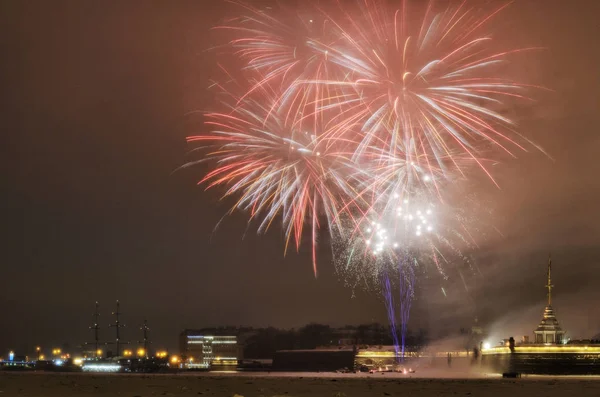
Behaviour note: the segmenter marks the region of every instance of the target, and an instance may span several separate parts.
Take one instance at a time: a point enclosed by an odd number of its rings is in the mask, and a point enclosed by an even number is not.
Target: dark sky
[[[172,173],[186,161],[185,135],[193,133],[185,113],[207,107],[209,99],[205,89],[213,67],[213,55],[205,52],[212,40],[208,29],[223,16],[221,1],[175,1],[0,1],[0,59],[2,152],[2,262],[0,266],[0,355],[8,350],[89,341],[94,301],[101,302],[101,325],[108,324],[115,299],[121,299],[128,339],[139,340],[138,327],[147,316],[157,346],[174,347],[180,329],[222,324],[296,327],[312,320],[336,325],[385,320],[383,307],[374,294],[359,292],[354,296],[335,275],[325,246],[321,255],[319,279],[313,277],[308,253],[291,254],[284,259],[281,233],[277,228],[260,238],[249,232],[243,241],[244,217],[232,217],[212,236],[213,228],[228,207],[218,203],[218,192],[205,192],[194,184],[202,169]],[[600,257],[599,106],[600,87],[599,4],[595,1],[527,0],[512,5],[497,25],[515,45],[543,45],[549,49],[530,57],[519,73],[556,91],[537,95],[538,103],[527,108],[510,109],[523,131],[542,145],[554,160],[534,152],[496,167],[501,190],[483,181],[477,193],[493,210],[493,223],[505,236],[486,240],[475,254],[482,275],[466,294],[459,279],[447,281],[448,297],[442,296],[439,285],[423,287],[413,313],[414,324],[435,329],[441,324],[469,324],[475,313],[485,320],[495,338],[531,333],[540,318],[544,303],[544,272],[548,253],[552,251],[556,281],[555,309],[571,336],[590,336],[600,331],[597,307]]]

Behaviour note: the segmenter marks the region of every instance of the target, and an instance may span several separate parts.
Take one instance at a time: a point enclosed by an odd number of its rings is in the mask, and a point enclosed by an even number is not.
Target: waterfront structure
[[[430,346],[425,343],[411,346],[407,346],[403,356],[394,345],[384,345],[358,346],[356,357],[356,367],[382,368],[393,367],[399,364],[410,365],[417,360],[427,366],[448,366],[449,357],[453,366],[469,366],[478,362],[480,354],[480,349],[486,334],[477,317],[475,317],[473,325],[469,328],[460,328],[460,334],[453,335],[440,344],[433,342]]]
[[[284,350],[275,352],[273,360],[273,369],[280,371],[334,371],[342,369],[352,370],[355,365],[355,350],[343,349],[313,349],[309,350]]]
[[[552,306],[552,291],[553,287],[551,277],[551,260],[549,260],[547,277],[548,303],[544,310],[542,321],[534,331],[534,343],[529,343],[528,338],[523,338],[522,342],[518,343],[511,337],[508,343],[501,346],[482,349],[482,364],[494,372],[505,373],[546,374],[600,374],[600,345],[592,340],[582,341],[570,341],[565,337],[565,333],[557,319]]]
[[[186,367],[192,369],[209,369],[215,367],[235,367],[242,356],[242,351],[237,339],[237,330],[233,328],[223,328],[219,329],[207,329],[193,330],[187,329],[182,332],[179,337],[180,351],[182,358]]]

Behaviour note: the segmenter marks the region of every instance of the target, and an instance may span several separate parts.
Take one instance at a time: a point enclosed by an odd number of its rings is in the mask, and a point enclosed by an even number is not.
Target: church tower
[[[565,331],[563,331],[554,313],[552,306],[552,295],[551,295],[553,287],[551,279],[551,259],[549,256],[547,275],[547,283],[546,287],[548,290],[548,303],[544,311],[542,320],[537,328],[534,332],[535,336],[535,343],[542,344],[556,344],[563,343]]]

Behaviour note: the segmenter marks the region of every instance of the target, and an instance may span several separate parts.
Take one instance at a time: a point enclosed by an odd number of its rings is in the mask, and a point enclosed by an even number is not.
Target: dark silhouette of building
[[[316,350],[302,350],[276,351],[273,361],[273,369],[280,371],[335,371],[341,369],[354,369],[355,350],[342,350],[338,349],[332,350],[318,349]]]

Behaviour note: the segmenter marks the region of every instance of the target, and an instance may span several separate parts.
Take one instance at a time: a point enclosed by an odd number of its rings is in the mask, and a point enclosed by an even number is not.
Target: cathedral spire
[[[547,277],[548,303],[544,311],[542,320],[536,330],[534,331],[536,343],[543,344],[552,344],[563,343],[565,334],[565,331],[561,328],[551,305],[552,303],[552,295],[551,295],[553,287],[551,276],[551,257],[549,256],[548,260]]]
[[[548,263],[547,278],[547,283],[546,287],[548,290],[548,306],[551,306],[551,293],[553,286],[551,280],[551,256],[549,255]]]

